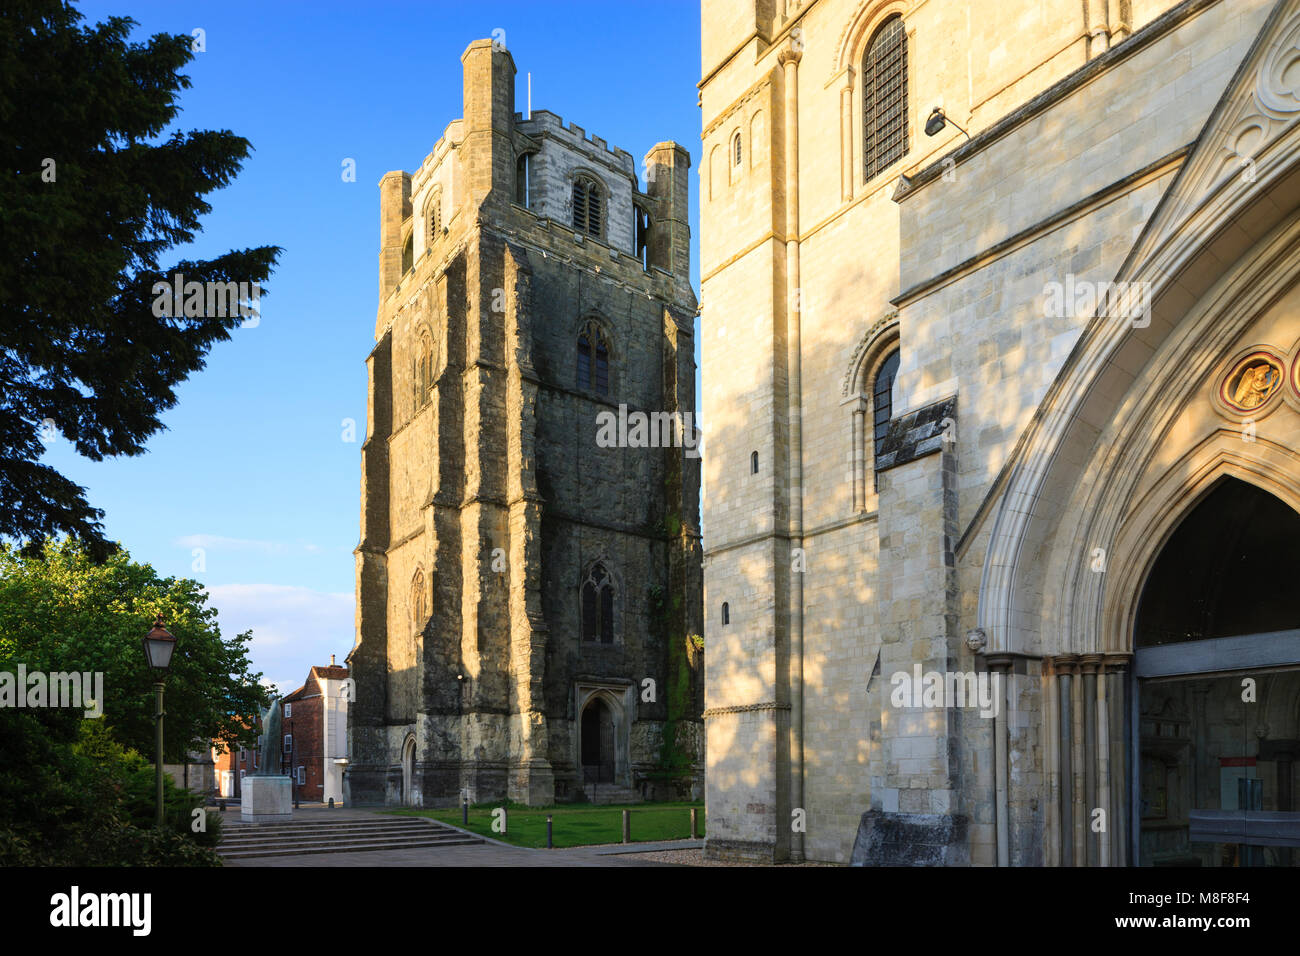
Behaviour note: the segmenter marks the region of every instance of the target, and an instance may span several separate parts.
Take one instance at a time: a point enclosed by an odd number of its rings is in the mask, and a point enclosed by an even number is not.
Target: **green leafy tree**
[[[256,732],[246,718],[267,708],[270,699],[247,657],[251,631],[224,639],[203,587],[192,579],[160,578],[151,566],[133,562],[123,549],[97,564],[83,544],[72,539],[48,540],[39,557],[0,543],[0,670],[14,671],[19,661],[32,670],[104,673],[103,718],[118,743],[147,755],[154,752],[154,677],[144,661],[142,640],[158,613],[178,641],[166,682],[165,756],[170,763],[182,760],[185,752],[219,741],[228,746],[255,746]]]
[[[179,790],[165,777],[167,826],[158,829],[154,824],[153,771],[140,756],[114,743],[99,721],[83,720],[78,712],[62,709],[17,709],[0,707],[0,866],[220,866],[220,859],[213,849],[219,839],[220,825],[215,815],[209,815],[207,832],[193,833],[192,810],[203,798]]]
[[[215,258],[162,264],[164,253],[194,238],[211,207],[202,197],[232,181],[252,146],[229,131],[167,131],[179,112],[177,97],[191,82],[180,70],[193,56],[190,36],[158,34],[141,43],[127,42],[134,21],[119,16],[87,28],[72,5],[58,0],[7,0],[0,8],[0,331],[0,534],[38,543],[49,534],[70,533],[84,539],[100,559],[113,548],[102,535],[101,512],[87,501],[84,489],[39,460],[46,441],[59,432],[89,459],[142,453],[147,438],[161,428],[160,415],[176,403],[175,387],[204,365],[207,352],[245,319],[239,315],[155,315],[153,285],[181,272],[185,281],[263,283],[281,250],[270,246],[231,251]]]

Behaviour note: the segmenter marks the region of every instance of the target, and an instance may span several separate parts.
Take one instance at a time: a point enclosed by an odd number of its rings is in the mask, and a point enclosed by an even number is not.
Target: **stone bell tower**
[[[514,111],[515,65],[508,51],[480,39],[463,53],[464,107],[414,173],[391,171],[380,180],[379,309],[369,371],[368,435],[362,449],[361,535],[357,551],[357,641],[348,659],[357,684],[349,714],[352,761],[346,779],[353,802],[424,805],[509,799],[535,805],[575,799],[632,799],[702,792],[702,609],[698,433],[695,427],[694,295],[689,282],[688,153],[675,143],[659,143],[646,155],[644,192],[631,155],[546,111],[525,118]],[[601,425],[638,417],[664,427],[620,430],[613,444],[602,439]]]

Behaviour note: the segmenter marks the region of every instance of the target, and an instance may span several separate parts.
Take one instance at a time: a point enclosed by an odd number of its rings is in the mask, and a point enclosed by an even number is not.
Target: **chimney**
[[[331,667],[335,666],[335,654],[331,654],[330,661],[330,665]]]

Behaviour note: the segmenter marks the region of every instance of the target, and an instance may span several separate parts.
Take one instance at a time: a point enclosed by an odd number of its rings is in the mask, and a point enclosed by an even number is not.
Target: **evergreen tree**
[[[193,240],[210,205],[202,197],[230,182],[252,147],[230,131],[167,131],[179,112],[177,96],[191,84],[181,70],[193,55],[191,36],[158,34],[141,43],[127,41],[134,21],[118,16],[88,28],[72,5],[58,0],[7,0],[0,9],[0,534],[28,540],[37,548],[47,535],[66,532],[82,538],[100,559],[114,548],[102,534],[102,511],[89,504],[82,488],[39,460],[47,440],[60,433],[89,459],[141,454],[148,438],[162,427],[158,416],[176,403],[175,387],[203,365],[209,349],[245,320],[236,309],[212,309],[212,314],[157,314],[155,284],[182,274],[185,282],[262,283],[281,250],[271,246],[231,251],[212,259],[162,262],[169,249]]]

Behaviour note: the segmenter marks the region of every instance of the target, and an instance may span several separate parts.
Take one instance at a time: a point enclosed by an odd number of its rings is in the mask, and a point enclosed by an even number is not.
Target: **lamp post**
[[[162,615],[158,614],[153,627],[143,640],[144,650],[148,666],[154,671],[156,733],[155,761],[156,771],[156,825],[161,828],[164,824],[163,748],[164,692],[164,678],[170,664],[177,639],[163,627]]]

